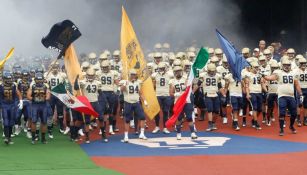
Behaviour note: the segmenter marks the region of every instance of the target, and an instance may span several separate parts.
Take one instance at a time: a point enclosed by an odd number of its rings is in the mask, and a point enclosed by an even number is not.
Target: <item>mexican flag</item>
[[[86,96],[78,96],[76,97],[74,96],[70,93],[66,91],[65,85],[64,83],[60,83],[60,84],[52,89],[51,90],[52,95],[56,96],[59,100],[60,100],[68,107],[72,109],[81,113],[82,113],[96,117],[98,116],[98,113],[94,110]]]
[[[192,84],[193,80],[196,76],[198,74],[197,71],[202,69],[205,66],[209,59],[209,54],[206,49],[202,48],[201,48],[191,68],[191,69],[187,82],[186,90],[185,91],[177,100],[174,105],[173,110],[173,114],[171,118],[166,122],[166,127],[170,128],[171,127],[174,125],[178,118],[184,107],[191,95],[192,91]]]

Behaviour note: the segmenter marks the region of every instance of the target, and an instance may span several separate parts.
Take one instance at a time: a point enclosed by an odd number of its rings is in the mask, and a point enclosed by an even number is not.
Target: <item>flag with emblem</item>
[[[152,119],[159,113],[160,109],[159,105],[151,78],[149,72],[147,68],[147,63],[138,40],[128,16],[127,15],[125,10],[122,6],[122,12],[121,35],[121,43],[120,41],[121,48],[121,56],[123,68],[122,73],[122,79],[128,79],[128,73],[129,69],[136,69],[139,79],[142,80],[141,91],[143,95],[144,100],[148,101],[146,106],[143,102],[142,106],[146,115],[151,119]]]
[[[60,84],[52,89],[51,88],[51,93],[61,101],[68,107],[72,109],[81,113],[82,113],[96,117],[98,116],[98,113],[94,110],[86,96],[78,96],[76,97],[66,91],[65,85],[64,83],[60,83]]]
[[[201,48],[191,68],[191,69],[187,82],[186,90],[185,91],[177,100],[174,105],[173,110],[173,114],[170,119],[166,122],[166,127],[170,128],[174,125],[183,109],[185,105],[189,100],[192,92],[192,87],[194,78],[195,78],[198,73],[199,70],[203,69],[203,68],[207,63],[209,59],[209,54],[206,49],[202,48]]]

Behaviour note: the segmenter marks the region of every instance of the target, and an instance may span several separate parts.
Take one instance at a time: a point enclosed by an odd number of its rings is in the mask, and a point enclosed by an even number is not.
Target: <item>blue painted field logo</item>
[[[147,133],[148,140],[141,140],[135,135],[130,135],[129,143],[125,143],[121,142],[124,136],[122,135],[117,135],[110,137],[110,141],[107,145],[99,140],[95,141],[90,144],[82,144],[81,146],[86,153],[90,156],[120,156],[118,157],[127,156],[137,157],[148,156],[167,156],[190,155],[219,155],[252,154],[268,154],[277,153],[298,152],[307,150],[307,144],[305,143],[292,142],[273,139],[267,139],[255,137],[218,133],[199,132],[197,133],[199,137],[195,140],[191,140],[189,132],[182,132],[182,140],[176,140],[176,133],[173,132],[168,135]]]
[[[129,141],[130,144],[133,144],[142,146],[150,148],[158,148],[179,149],[196,149],[214,147],[220,147],[224,145],[224,143],[231,139],[227,137],[200,137],[195,140],[192,140],[188,137],[183,137],[182,140],[177,140],[176,138],[172,137],[163,137],[159,138],[150,138],[149,140],[131,139]]]

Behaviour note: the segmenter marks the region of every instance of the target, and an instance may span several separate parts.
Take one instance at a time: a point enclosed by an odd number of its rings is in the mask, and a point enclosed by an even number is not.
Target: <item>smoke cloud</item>
[[[24,57],[29,57],[39,55],[58,55],[54,51],[48,50],[41,45],[41,38],[48,33],[52,25],[65,19],[70,19],[80,28],[82,35],[75,43],[78,53],[87,53],[93,51],[99,54],[104,50],[108,49],[112,51],[119,48],[120,42],[121,6],[124,5],[144,50],[153,49],[154,44],[158,42],[162,43],[166,42],[170,43],[172,50],[176,51],[190,46],[193,42],[200,46],[219,47],[215,34],[215,28],[217,28],[239,47],[248,42],[244,37],[240,35],[240,11],[238,6],[233,1],[213,0],[140,0],[38,0],[0,0],[0,57],[3,57],[10,47],[14,46],[17,55]]]

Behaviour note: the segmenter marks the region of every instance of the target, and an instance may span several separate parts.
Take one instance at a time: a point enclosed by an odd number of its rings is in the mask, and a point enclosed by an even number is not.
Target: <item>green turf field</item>
[[[90,175],[113,174],[121,174],[112,170],[106,169],[101,168],[95,165],[80,147],[79,145],[68,140],[68,136],[64,136],[58,133],[58,130],[54,131],[54,140],[48,140],[48,144],[44,145],[39,142],[35,145],[31,145],[30,140],[26,138],[24,133],[18,136],[13,138],[14,144],[8,146],[4,144],[2,137],[2,131],[0,127],[1,138],[0,147],[0,175],[69,175]]]

